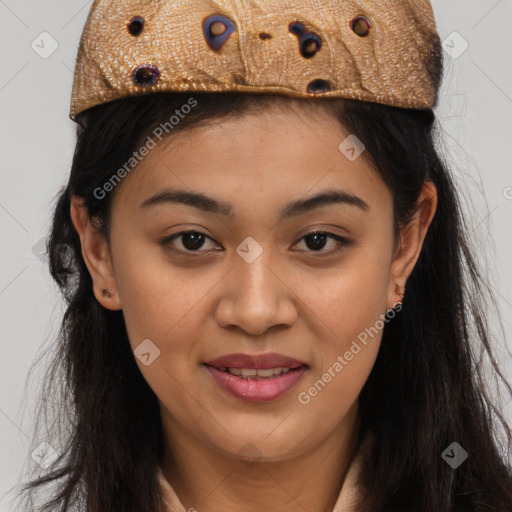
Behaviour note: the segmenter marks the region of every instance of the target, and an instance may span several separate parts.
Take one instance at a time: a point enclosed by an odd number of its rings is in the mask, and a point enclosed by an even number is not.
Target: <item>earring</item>
[[[392,309],[396,309],[399,305],[401,310],[404,295],[405,291],[405,288],[400,286],[397,282],[395,288],[395,293],[400,296],[401,300],[396,302]]]
[[[106,288],[102,289],[102,292],[103,296],[110,297],[111,297],[111,296],[110,292],[106,289],[104,289]]]

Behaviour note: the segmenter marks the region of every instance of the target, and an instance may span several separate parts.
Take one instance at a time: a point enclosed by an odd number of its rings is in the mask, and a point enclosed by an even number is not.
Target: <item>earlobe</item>
[[[399,283],[395,283],[395,293],[399,298],[399,300],[394,303],[393,307],[397,307],[399,304],[401,307],[403,300],[403,299],[405,292],[405,287],[400,286],[400,284]]]
[[[104,235],[100,233],[90,218],[83,198],[73,196],[71,200],[70,214],[74,226],[80,238],[82,256],[93,281],[93,288],[95,296],[99,303],[106,308],[110,310],[117,310],[121,309],[121,305],[118,294],[116,293],[117,287],[113,270],[110,252],[107,241]]]
[[[391,268],[388,296],[388,307],[401,303],[405,292],[406,283],[419,257],[426,235],[435,213],[437,206],[437,191],[435,185],[430,182],[425,182],[418,199],[416,210],[409,223],[400,229],[400,242],[392,263]]]

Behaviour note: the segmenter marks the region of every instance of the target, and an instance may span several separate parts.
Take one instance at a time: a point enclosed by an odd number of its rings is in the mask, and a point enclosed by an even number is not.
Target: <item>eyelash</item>
[[[329,238],[333,238],[337,241],[338,245],[336,249],[329,251],[320,250],[316,251],[309,249],[299,252],[310,252],[319,254],[322,253],[326,253],[326,255],[331,255],[339,252],[345,247],[349,246],[352,242],[346,238],[336,234],[326,231],[316,230],[306,234],[302,237],[301,237],[297,243],[306,238],[315,235],[325,235]],[[183,236],[184,235],[193,233],[203,235],[208,239],[212,240],[209,236],[202,232],[195,230],[187,230],[172,235],[161,240],[161,245],[168,248],[168,249],[178,253],[197,256],[201,254],[201,250],[186,250],[176,249],[170,245],[174,240]]]

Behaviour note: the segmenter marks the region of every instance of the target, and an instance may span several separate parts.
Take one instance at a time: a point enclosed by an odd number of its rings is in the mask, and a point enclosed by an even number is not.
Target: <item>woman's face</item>
[[[349,150],[353,141],[336,121],[306,108],[295,110],[272,110],[221,120],[172,137],[161,143],[117,187],[112,205],[111,246],[112,276],[92,268],[95,289],[108,288],[113,298],[97,297],[108,309],[122,309],[138,367],[160,401],[165,429],[172,438],[185,431],[199,442],[231,455],[242,454],[249,445],[261,460],[284,460],[310,449],[343,430],[352,430],[357,412],[357,398],[374,364],[381,338],[384,314],[401,298],[395,293],[395,283],[404,284],[413,266],[423,237],[421,230],[414,232],[403,256],[395,256],[392,194],[364,158]],[[259,369],[260,378],[237,376],[244,369]],[[248,358],[213,361],[234,354],[246,354]],[[249,356],[271,355],[255,362]]]

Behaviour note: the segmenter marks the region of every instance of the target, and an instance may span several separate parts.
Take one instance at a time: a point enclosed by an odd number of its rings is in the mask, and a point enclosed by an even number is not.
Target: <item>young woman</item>
[[[387,98],[299,97],[237,90],[189,92],[151,89],[151,94],[120,92],[113,99],[105,87],[95,103],[77,110],[77,144],[68,185],[59,195],[49,241],[50,270],[68,302],[57,351],[45,392],[62,396],[61,429],[67,432],[48,473],[27,484],[27,502],[46,485],[52,493],[40,510],[135,511],[342,511],[403,512],[506,511],[512,509],[512,473],[508,462],[512,432],[486,393],[479,356],[488,354],[497,379],[503,379],[492,355],[486,321],[486,285],[475,265],[452,177],[434,148],[435,118],[431,107],[407,106],[393,106]],[[398,8],[405,19],[428,3],[380,2],[368,16],[366,28],[386,30],[385,17]],[[437,96],[442,67],[439,40],[429,34],[425,68]],[[393,43],[395,56],[406,43],[384,38],[381,49]],[[231,25],[222,21],[225,30],[211,26],[207,35],[221,37]],[[349,16],[355,37],[367,37],[362,28]],[[88,22],[88,39],[99,39]],[[136,20],[142,32],[148,13]],[[148,82],[158,76],[145,66]]]

